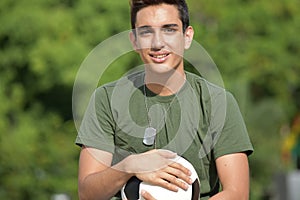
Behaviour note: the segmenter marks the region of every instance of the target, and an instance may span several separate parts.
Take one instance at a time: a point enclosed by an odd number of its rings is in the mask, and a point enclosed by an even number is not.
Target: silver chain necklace
[[[148,126],[145,130],[143,141],[143,145],[144,144],[148,146],[154,145],[155,150],[156,148],[156,139],[157,131],[152,125],[151,116],[150,118],[149,113],[148,100],[146,90],[146,85],[145,83],[143,87],[144,93],[144,97],[145,105],[147,113]],[[164,115],[164,121],[165,119],[167,114],[171,106],[172,105],[175,98],[176,97],[174,97],[171,102],[169,106],[165,112]]]

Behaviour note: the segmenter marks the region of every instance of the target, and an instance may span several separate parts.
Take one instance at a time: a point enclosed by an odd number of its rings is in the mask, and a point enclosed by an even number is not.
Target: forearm
[[[247,200],[249,199],[249,195],[247,194],[241,194],[240,192],[232,190],[233,191],[228,190],[226,191],[222,191],[219,193],[208,199],[211,200]]]
[[[132,175],[123,171],[114,169],[115,168],[110,167],[102,171],[92,174],[89,175],[82,180],[79,180],[79,194],[80,200],[107,200],[114,196],[117,192],[121,190],[122,186],[129,180]]]
[[[94,149],[83,148],[81,152],[79,166],[79,195],[81,200],[108,200],[119,191],[122,187],[132,176],[136,176],[138,174],[156,171],[158,169],[168,166],[169,162],[171,162],[168,158],[173,158],[177,155],[172,152],[164,150],[154,150],[140,154],[131,155],[127,157],[116,165],[110,167],[112,158],[110,154]]]

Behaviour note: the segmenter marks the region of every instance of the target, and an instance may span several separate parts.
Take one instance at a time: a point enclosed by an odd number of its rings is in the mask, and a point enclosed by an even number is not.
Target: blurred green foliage
[[[90,0],[21,0],[17,1],[3,0],[0,3],[0,149],[0,199],[49,199],[53,193],[68,193],[73,199],[77,199],[77,164],[79,149],[74,144],[76,131],[72,118],[72,89],[76,74],[83,60],[94,47],[106,38],[130,28],[128,1]],[[201,43],[216,63],[223,77],[226,88],[236,96],[246,121],[256,152],[250,157],[251,175],[251,199],[260,199],[264,191],[268,189],[274,174],[287,168],[280,159],[280,150],[283,137],[280,133],[280,128],[289,122],[299,109],[300,97],[295,95],[300,86],[300,66],[299,62],[300,50],[300,14],[298,10],[300,2],[296,0],[277,1],[265,0],[225,0],[221,1],[187,0],[190,6],[191,22],[196,32],[195,40]],[[117,79],[131,67],[141,63],[133,52],[112,63],[100,81],[101,83]]]

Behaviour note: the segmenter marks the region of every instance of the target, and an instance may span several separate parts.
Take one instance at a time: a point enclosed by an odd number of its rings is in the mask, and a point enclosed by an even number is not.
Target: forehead
[[[146,7],[137,12],[136,21],[136,27],[146,26],[159,27],[160,27],[167,24],[177,24],[182,27],[182,21],[181,23],[179,12],[176,6],[175,5],[161,4],[159,5],[155,5]]]

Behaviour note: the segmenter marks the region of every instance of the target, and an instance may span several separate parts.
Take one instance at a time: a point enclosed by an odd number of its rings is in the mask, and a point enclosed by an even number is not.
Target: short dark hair
[[[135,27],[137,12],[142,9],[149,6],[164,4],[174,5],[177,7],[183,26],[183,32],[185,32],[185,31],[189,25],[189,13],[187,4],[185,0],[130,0],[131,12],[131,25],[132,29],[133,29],[137,28]]]

